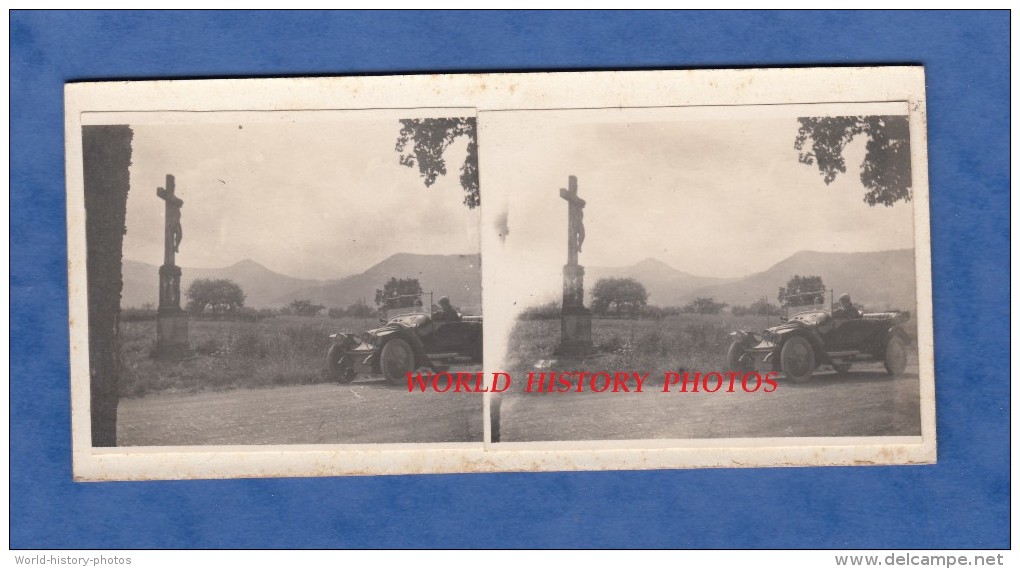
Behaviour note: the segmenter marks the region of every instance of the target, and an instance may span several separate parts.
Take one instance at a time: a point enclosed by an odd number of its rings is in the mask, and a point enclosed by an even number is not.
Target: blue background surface
[[[796,13],[116,13],[14,12],[10,20],[11,407],[10,540],[13,548],[286,547],[675,547],[997,548],[1009,546],[1009,13]],[[934,466],[458,475],[80,484],[71,481],[62,87],[71,80],[463,71],[847,65],[922,63],[927,69],[939,462]]]

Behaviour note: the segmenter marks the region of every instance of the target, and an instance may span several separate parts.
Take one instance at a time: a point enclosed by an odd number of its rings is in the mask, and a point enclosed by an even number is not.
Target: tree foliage
[[[632,278],[599,278],[592,289],[592,309],[597,314],[605,314],[614,313],[632,315],[640,313],[647,303],[648,295],[644,285]]]
[[[326,307],[324,305],[316,304],[308,299],[295,299],[288,304],[288,311],[294,315],[308,317],[314,317]]]
[[[194,314],[203,314],[207,309],[217,315],[235,313],[239,308],[244,307],[245,295],[240,285],[230,279],[197,279],[191,283],[186,292],[188,299],[187,309]]]
[[[122,251],[125,232],[126,205],[130,186],[129,168],[132,161],[132,129],[125,125],[92,125],[81,127],[84,193],[87,282],[89,371],[91,431],[91,442],[93,447],[111,447],[117,445],[117,421],[121,371],[120,364],[120,338],[118,326],[122,288]]]
[[[374,311],[366,303],[362,298],[349,305],[346,309],[340,307],[330,308],[327,314],[332,318],[340,318],[344,317],[359,318],[366,318],[373,315]]]
[[[731,313],[736,316],[753,315],[761,316],[778,314],[780,307],[770,303],[764,297],[748,306],[736,305],[731,308]]]
[[[686,313],[707,314],[718,314],[729,304],[715,301],[713,297],[699,297],[690,302],[681,309]]]
[[[867,190],[863,200],[870,206],[880,205],[890,206],[901,200],[907,202],[911,200],[911,177],[909,125],[907,116],[838,116],[834,117],[803,117],[798,119],[800,125],[794,146],[799,152],[800,163],[817,166],[827,186],[841,173],[846,173],[846,163],[843,153],[845,147],[855,138],[862,135],[867,137],[866,154],[860,168],[860,180]]]
[[[366,303],[363,299],[360,299],[348,306],[345,314],[350,317],[363,318],[371,316],[374,312]]]
[[[778,296],[778,300],[781,305],[788,306],[800,306],[824,303],[826,295],[826,287],[820,276],[805,276],[795,275],[789,279],[787,285],[779,288]],[[819,294],[810,294],[815,292]]]
[[[385,282],[383,288],[376,290],[375,301],[376,305],[380,308],[401,308],[414,306],[416,300],[420,302],[423,291],[417,278],[400,278],[392,277]]]
[[[462,202],[471,210],[480,204],[477,150],[476,119],[472,117],[447,117],[445,118],[400,119],[401,129],[394,149],[399,153],[399,164],[409,167],[417,167],[426,187],[431,187],[439,176],[446,176],[447,170],[444,152],[457,138],[467,137],[467,150],[465,159],[460,168],[460,183],[466,194]]]

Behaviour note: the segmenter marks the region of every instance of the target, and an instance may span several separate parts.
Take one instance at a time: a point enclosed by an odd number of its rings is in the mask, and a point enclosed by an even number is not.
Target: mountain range
[[[833,290],[836,297],[844,293],[849,293],[855,303],[863,305],[866,310],[877,311],[897,308],[916,311],[916,279],[913,249],[887,251],[846,253],[800,251],[762,272],[752,274],[738,280],[719,283],[692,291],[694,297],[713,297],[718,301],[734,304],[748,305],[766,295],[772,303],[777,303],[778,290],[794,275],[819,275],[827,287]]]
[[[868,310],[882,310],[890,308],[913,309],[916,303],[914,258],[912,249],[873,252],[835,253],[828,252],[802,251],[794,254],[764,271],[737,278],[713,278],[696,276],[676,269],[656,259],[647,259],[630,266],[610,268],[596,267],[586,270],[586,281],[593,284],[599,277],[631,277],[642,283],[649,294],[649,304],[664,306],[680,306],[698,297],[707,297],[732,305],[748,305],[766,296],[772,304],[777,304],[778,289],[786,285],[789,279],[795,275],[819,275],[827,287],[833,289],[836,296],[848,292],[855,303],[861,304]]]
[[[695,292],[704,289],[739,280],[697,276],[677,269],[655,258],[647,258],[633,265],[622,267],[588,267],[585,271],[586,288],[589,293],[599,278],[633,278],[643,284],[649,295],[649,304],[664,306],[675,306],[684,304],[695,298]]]
[[[717,278],[692,275],[651,257],[626,267],[587,267],[585,281],[589,292],[597,279],[605,277],[630,277],[642,282],[649,294],[649,303],[661,306],[680,306],[698,297],[708,297],[733,305],[748,305],[765,296],[774,304],[779,289],[794,275],[818,275],[837,295],[847,292],[868,310],[895,308],[912,309],[916,304],[913,250],[907,249],[875,252],[840,253],[801,251],[763,271],[738,278]],[[330,307],[346,307],[360,299],[373,306],[376,289],[391,277],[417,277],[425,291],[434,291],[435,299],[446,294],[463,311],[475,312],[481,309],[480,255],[425,255],[400,253],[391,256],[362,273],[335,280],[315,280],[295,278],[275,272],[252,260],[244,260],[224,268],[183,268],[182,291],[192,280],[202,278],[225,278],[237,282],[246,293],[246,305],[253,307],[281,307],[297,299],[306,299]],[[140,306],[158,299],[158,266],[133,261],[124,261],[122,306]]]
[[[224,268],[182,268],[182,294],[194,279],[229,279],[239,284],[246,295],[245,305],[257,308],[271,308],[284,306],[295,300],[305,299],[330,307],[347,307],[362,298],[370,306],[374,306],[375,291],[390,277],[417,277],[424,291],[434,291],[435,300],[444,295],[449,296],[454,305],[463,310],[481,310],[480,255],[421,255],[401,253],[391,256],[361,273],[340,279],[326,280],[301,279],[277,273],[249,258]],[[128,308],[158,301],[158,266],[125,259],[122,267],[123,285],[121,305]]]

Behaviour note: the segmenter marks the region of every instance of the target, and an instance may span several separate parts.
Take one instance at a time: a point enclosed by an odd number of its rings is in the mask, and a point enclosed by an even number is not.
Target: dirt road
[[[908,367],[904,375],[891,380],[879,364],[861,365],[844,376],[822,372],[802,386],[782,381],[773,393],[699,393],[661,392],[661,385],[645,386],[644,393],[518,394],[504,396],[500,408],[502,441],[626,439],[815,436],[883,436],[920,434],[919,389],[916,364]],[[414,393],[373,378],[358,380],[348,385],[324,384],[189,394],[164,394],[121,400],[118,421],[118,438],[122,446],[435,442],[477,442],[482,440],[482,394]]]
[[[118,440],[121,446],[295,444],[477,442],[482,440],[482,394],[408,393],[406,387],[391,386],[379,379],[365,378],[348,385],[324,384],[189,394],[160,394],[120,401],[118,420]]]
[[[908,366],[905,375],[891,379],[880,364],[859,365],[844,376],[821,372],[809,382],[801,385],[781,381],[773,393],[698,393],[662,392],[661,382],[641,393],[517,394],[505,397],[501,405],[501,441],[578,440],[611,440],[657,438],[714,438],[814,436],[887,436],[920,434],[919,388],[917,365]]]

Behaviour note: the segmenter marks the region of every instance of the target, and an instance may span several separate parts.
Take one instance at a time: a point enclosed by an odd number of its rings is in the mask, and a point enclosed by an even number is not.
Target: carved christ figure
[[[572,229],[571,239],[577,252],[580,253],[582,250],[582,245],[585,239],[585,231],[583,221],[583,207],[579,207],[571,203],[569,210],[570,218],[570,226]]]
[[[577,180],[575,176],[569,176],[569,189],[560,189],[560,197],[568,202],[568,264],[577,265],[578,256],[585,238],[585,232],[583,220],[583,212],[586,202],[577,195]]]
[[[174,253],[179,253],[179,245],[182,239],[183,235],[181,223],[181,213],[180,206],[182,203],[179,199],[179,206],[174,208],[168,208],[167,215],[167,240],[172,245]]]
[[[166,176],[166,188],[157,188],[157,195],[165,201],[165,249],[164,264],[168,266],[175,266],[175,255],[179,250],[179,246],[183,236],[181,221],[181,209],[183,205],[183,201],[175,195],[174,178],[171,174]]]

